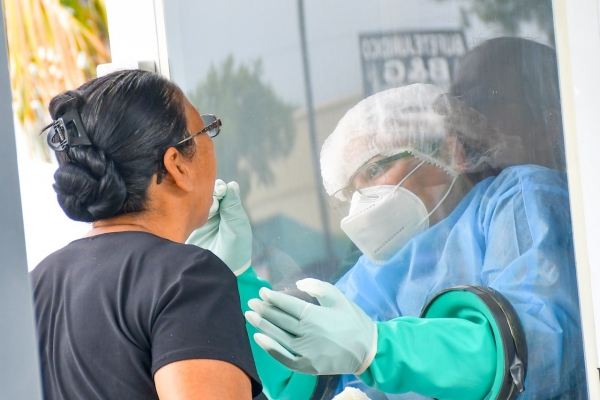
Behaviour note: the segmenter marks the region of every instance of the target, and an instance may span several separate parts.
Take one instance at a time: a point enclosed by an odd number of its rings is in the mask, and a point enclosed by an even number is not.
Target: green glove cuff
[[[233,271],[235,275],[239,277],[240,276],[250,269],[252,265],[251,266],[251,261],[250,259],[247,263],[238,269],[234,271]]]
[[[377,353],[371,365],[359,378],[370,386],[387,393],[403,393],[412,391],[429,397],[449,399],[466,399],[481,400],[487,395],[494,381],[496,369],[496,348],[492,331],[486,317],[476,309],[464,308],[457,311],[457,317],[428,319],[413,317],[401,317],[390,321],[377,323],[379,339]]]
[[[486,399],[510,400],[515,399],[525,391],[524,383],[527,369],[528,357],[527,345],[523,328],[519,318],[511,303],[503,295],[491,288],[479,286],[459,286],[439,292],[424,308],[422,316],[426,318],[452,317],[456,316],[457,311],[465,307],[476,309],[486,317],[492,329],[496,346],[496,371],[493,385]]]
[[[263,384],[263,391],[269,400],[306,400],[310,399],[315,389],[318,377],[291,371],[283,365],[275,360],[254,341],[254,334],[259,331],[246,321],[246,326],[250,342],[253,355],[259,376]],[[258,293],[262,287],[271,288],[268,282],[258,277],[254,269],[249,265],[243,273],[239,275],[237,279],[242,309],[243,313],[250,310],[247,303],[250,299],[259,298]]]

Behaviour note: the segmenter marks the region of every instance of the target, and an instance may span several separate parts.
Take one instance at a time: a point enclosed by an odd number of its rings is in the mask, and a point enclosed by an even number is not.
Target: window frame
[[[600,238],[600,212],[596,206],[600,201],[600,189],[596,188],[595,172],[600,170],[600,159],[594,150],[600,148],[600,136],[596,132],[598,124],[597,95],[600,91],[600,34],[598,0],[583,0],[579,1],[553,0],[554,19],[559,71],[566,156],[572,214],[573,232],[586,365],[589,398],[600,398],[600,380],[598,374],[600,363],[600,350],[597,345],[600,341],[600,246],[594,246],[595,238]],[[156,71],[169,78],[170,70],[163,9],[170,2],[162,0],[106,0],[111,49],[114,65],[129,65],[133,62],[153,60]],[[131,23],[131,15],[135,15],[135,24]]]

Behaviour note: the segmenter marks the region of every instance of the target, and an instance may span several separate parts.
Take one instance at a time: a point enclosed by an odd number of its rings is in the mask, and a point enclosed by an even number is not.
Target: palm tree
[[[293,148],[295,137],[293,118],[294,107],[282,100],[270,85],[264,79],[261,59],[248,63],[237,63],[231,54],[217,67],[212,64],[204,81],[200,82],[194,90],[187,94],[192,103],[201,110],[209,110],[222,118],[226,126],[227,134],[230,140],[224,141],[215,141],[215,150],[219,163],[218,168],[220,177],[226,181],[235,180],[245,189],[242,193],[243,199],[250,193],[252,180],[262,185],[269,186],[273,184],[275,179],[273,162],[289,155]],[[253,123],[260,114],[260,124]]]
[[[65,90],[77,87],[95,75],[96,64],[108,62],[110,57],[109,52],[105,6],[103,0],[3,0],[7,33],[13,102],[13,107],[17,117],[29,139],[31,154],[46,156],[46,152],[37,134],[41,126],[48,120],[47,105],[52,97]]]

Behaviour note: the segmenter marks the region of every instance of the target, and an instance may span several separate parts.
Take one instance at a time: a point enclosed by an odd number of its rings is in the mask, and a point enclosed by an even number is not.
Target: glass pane
[[[313,277],[333,283],[375,321],[388,321],[401,316],[417,316],[438,292],[459,285],[477,285],[495,288],[512,304],[524,328],[530,358],[523,398],[586,398],[581,331],[571,231],[551,2],[489,2],[444,0],[348,1],[223,1],[172,0],[165,7],[171,76],[201,113],[212,113],[223,119],[222,133],[214,139],[220,178],[240,183],[243,203],[253,225],[253,268],[277,290],[293,289],[298,278]],[[424,398],[415,394],[382,393],[415,390],[428,397],[448,397],[450,392],[436,392],[423,372],[423,384],[380,385],[377,391],[351,375],[338,380],[337,393],[346,386],[358,386],[373,399]],[[455,368],[450,362],[438,376]],[[422,353],[423,361],[435,355]]]

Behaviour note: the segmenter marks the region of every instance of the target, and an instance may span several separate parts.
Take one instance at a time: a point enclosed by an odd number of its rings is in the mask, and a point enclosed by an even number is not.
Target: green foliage
[[[465,0],[466,5],[461,8],[462,19],[466,27],[470,26],[470,18],[474,15],[484,22],[497,24],[509,35],[514,35],[518,34],[521,24],[525,22],[533,22],[545,33],[549,44],[554,45],[554,32],[552,6],[552,0]],[[436,0],[440,2],[454,1],[456,0]]]
[[[60,0],[60,4],[68,10],[73,16],[79,22],[97,35],[108,45],[108,30],[105,4],[105,0]]]
[[[30,155],[48,160],[47,147],[42,136],[38,134],[42,126],[48,123],[47,105],[53,97],[64,90],[76,88],[94,76],[96,65],[110,61],[104,0],[3,0],[8,43],[11,80],[14,110],[26,136]]]
[[[243,189],[242,196],[247,196],[251,189],[252,181],[267,186],[274,184],[273,162],[286,157],[293,148],[295,133],[292,115],[293,107],[280,99],[269,84],[265,83],[262,78],[263,72],[261,60],[257,60],[247,65],[241,63],[237,66],[231,54],[220,66],[218,70],[213,64],[205,78],[188,97],[201,113],[212,113],[221,118],[223,125],[220,135],[214,139],[215,149],[218,162],[218,177],[226,181],[236,180]]]

